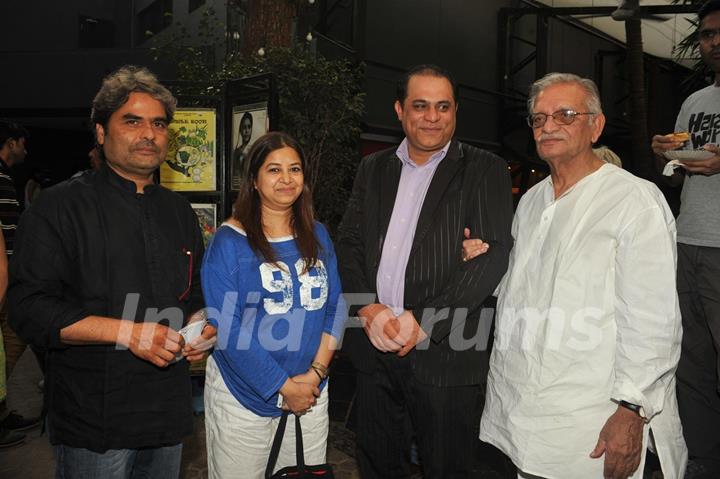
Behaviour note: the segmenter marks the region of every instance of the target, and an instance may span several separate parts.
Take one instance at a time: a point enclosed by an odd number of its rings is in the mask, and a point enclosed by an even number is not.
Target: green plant
[[[209,48],[213,51],[224,49],[223,38],[206,33],[203,38],[208,38],[208,47],[184,47],[179,43],[171,40],[158,48],[158,53],[173,60],[178,67],[178,79],[194,83],[184,93],[196,95],[213,95],[219,92],[223,82],[261,73],[275,74],[279,101],[279,128],[296,138],[304,146],[307,162],[306,179],[313,193],[315,207],[319,220],[327,224],[332,232],[339,223],[351,191],[353,178],[359,159],[360,122],[364,107],[364,95],[362,91],[363,67],[344,60],[329,60],[302,45],[286,48],[267,46],[262,56],[256,54],[244,57],[236,53],[227,54],[218,69],[208,59],[210,55],[202,52]],[[213,28],[216,23],[213,11],[201,28]]]
[[[261,73],[272,73],[276,76],[279,100],[280,118],[280,129],[295,137],[304,147],[307,159],[306,179],[313,193],[318,217],[333,229],[339,223],[352,187],[352,181],[359,158],[358,143],[360,132],[360,122],[364,106],[364,95],[361,91],[362,68],[344,61],[331,61],[313,53],[301,46],[289,48],[269,48],[264,56],[254,56],[249,59],[233,59],[225,64],[217,79],[226,80]]]
[[[155,62],[160,59],[171,60],[176,67],[177,76],[182,79],[203,80],[207,72],[216,69],[218,48],[223,46],[225,28],[225,24],[218,19],[216,10],[212,7],[207,7],[201,11],[201,17],[193,36],[187,26],[180,22],[175,22],[169,31],[155,40],[155,44],[151,49]]]

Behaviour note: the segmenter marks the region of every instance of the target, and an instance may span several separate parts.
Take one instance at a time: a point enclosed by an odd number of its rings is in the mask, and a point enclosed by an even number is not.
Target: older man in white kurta
[[[679,356],[681,325],[675,286],[675,226],[673,217],[659,190],[653,185],[597,158],[590,150],[605,126],[595,85],[589,81],[563,74],[551,74],[534,84],[529,120],[540,156],[549,163],[552,175],[535,186],[520,200],[513,226],[514,246],[507,275],[500,286],[495,341],[491,360],[486,403],[481,424],[480,439],[494,444],[510,457],[523,477],[566,478],[612,478],[641,477],[650,431],[666,478],[682,478],[687,455],[678,418],[674,374]]]

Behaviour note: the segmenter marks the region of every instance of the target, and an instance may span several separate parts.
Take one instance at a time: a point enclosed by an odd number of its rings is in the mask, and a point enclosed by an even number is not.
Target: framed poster
[[[231,139],[230,170],[230,183],[232,191],[238,191],[240,184],[240,180],[245,157],[256,139],[269,131],[269,119],[267,102],[261,102],[239,106],[234,106],[232,109]]]
[[[217,228],[217,205],[214,203],[190,203],[198,219],[202,234],[205,247],[209,241],[215,233]]]
[[[216,110],[212,108],[179,108],[175,113],[173,121],[169,126],[169,143],[167,160],[160,166],[160,181],[163,186],[175,191],[216,191],[217,134],[216,125]]]

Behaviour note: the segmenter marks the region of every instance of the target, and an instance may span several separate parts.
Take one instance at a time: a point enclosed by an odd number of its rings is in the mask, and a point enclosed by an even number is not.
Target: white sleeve
[[[641,405],[645,416],[649,420],[663,409],[665,395],[676,369],[679,358],[682,329],[676,286],[676,233],[674,219],[658,191],[655,196],[657,204],[643,211],[631,221],[620,234],[615,264],[616,290],[615,312],[617,328],[617,344],[615,356],[615,381],[611,398]]]

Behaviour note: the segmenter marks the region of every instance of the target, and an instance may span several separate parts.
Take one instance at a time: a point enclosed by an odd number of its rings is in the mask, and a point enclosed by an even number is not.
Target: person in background
[[[675,149],[696,150],[703,149],[709,153],[707,159],[682,161],[668,181],[673,185],[682,184],[681,205],[677,220],[678,273],[677,284],[683,323],[682,353],[678,367],[678,399],[684,434],[689,450],[688,479],[720,478],[720,172],[720,126],[715,120],[720,114],[720,1],[713,0],[705,3],[698,11],[698,49],[705,66],[714,73],[714,83],[689,96],[683,104],[677,117],[674,131],[688,133],[691,139],[683,143],[668,135],[655,135],[652,139],[652,147],[662,167],[669,161],[663,153]]]
[[[8,281],[8,262],[4,240],[2,235],[0,235],[0,303],[4,304]],[[9,429],[0,428],[0,448],[15,446],[24,443],[25,434]],[[5,355],[2,338],[2,333],[0,330],[0,401],[5,402],[7,394],[7,379],[5,375]]]
[[[302,416],[302,431],[306,464],[325,464],[329,423],[327,378],[329,366],[343,330],[346,314],[333,246],[326,228],[313,219],[311,192],[304,181],[305,157],[299,144],[287,134],[274,132],[259,137],[248,154],[249,167],[243,177],[233,216],[220,227],[208,247],[202,270],[202,283],[207,305],[222,314],[208,319],[218,330],[218,345],[208,361],[205,388],[206,433],[209,477],[215,479],[261,479],[265,470],[273,436],[283,409]],[[294,421],[289,421],[276,468],[296,465]],[[230,297],[235,298],[234,307],[226,307]]]
[[[12,257],[15,243],[15,232],[21,213],[21,209],[15,184],[10,168],[23,162],[27,155],[26,144],[29,134],[25,128],[13,121],[6,119],[0,119],[0,225],[6,249],[7,257]],[[2,332],[5,355],[5,366],[2,372],[8,382],[15,366],[26,349],[26,344],[15,332],[9,323],[7,306],[4,302],[0,308],[0,328]],[[39,425],[40,421],[39,417],[26,418],[7,407],[7,402],[4,398],[0,403],[0,438],[14,436],[8,431],[24,431]]]
[[[96,144],[89,150],[87,154],[88,160],[87,164],[88,168],[80,170],[73,174],[71,178],[75,178],[80,176],[84,174],[85,172],[100,169],[104,161],[102,157],[102,154],[100,146]]]
[[[605,146],[602,146],[597,148],[593,148],[593,152],[597,157],[606,162],[614,165],[622,169],[622,162],[618,155],[613,151],[609,148]]]

